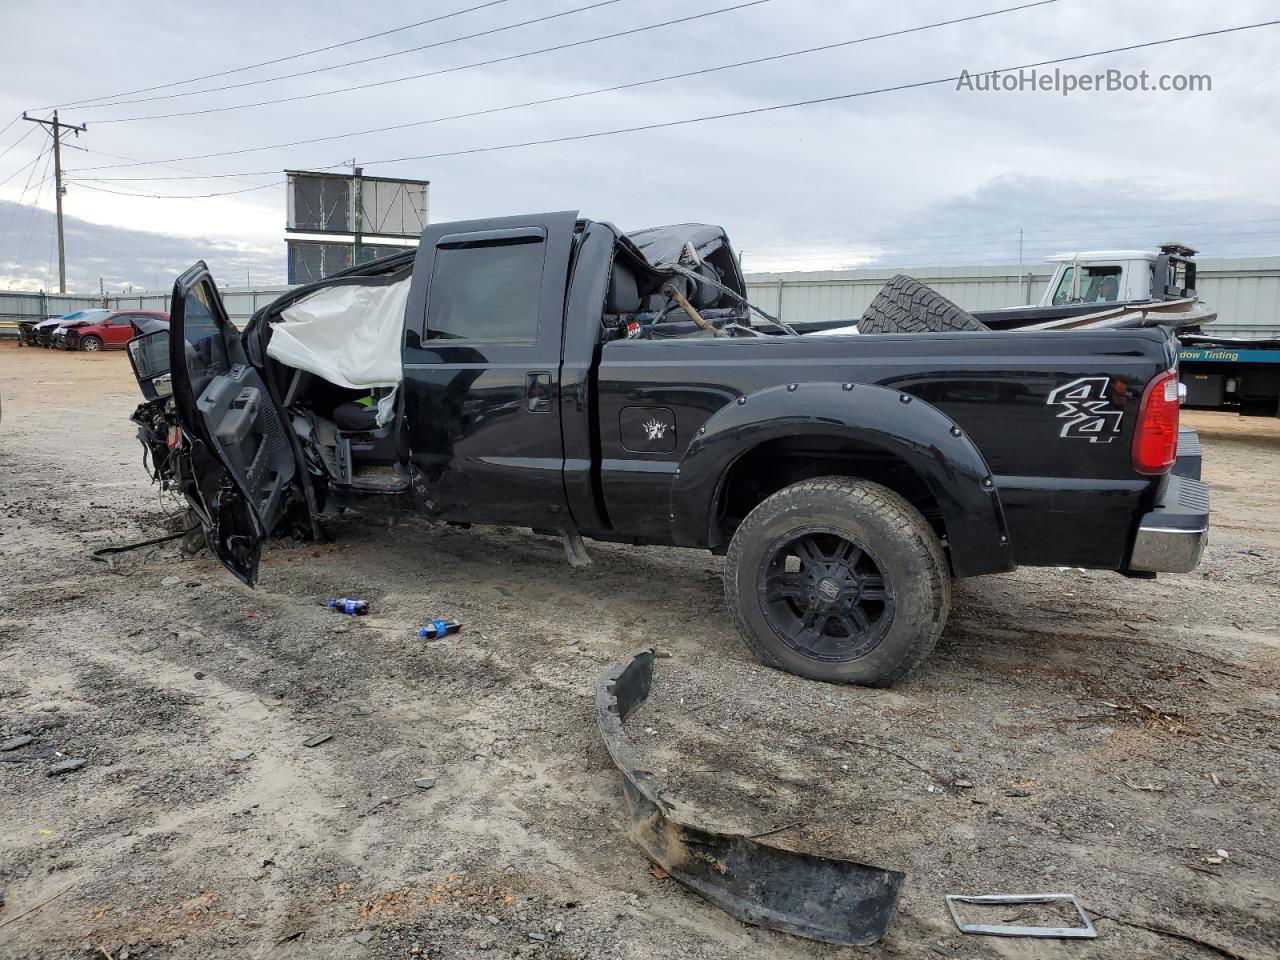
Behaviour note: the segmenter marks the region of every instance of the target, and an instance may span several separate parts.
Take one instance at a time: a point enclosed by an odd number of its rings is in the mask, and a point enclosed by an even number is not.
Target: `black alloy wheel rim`
[[[834,662],[856,660],[878,647],[892,624],[895,607],[892,583],[882,562],[866,544],[830,527],[812,527],[789,532],[769,546],[761,566],[758,587],[766,620],[785,645],[811,659]]]

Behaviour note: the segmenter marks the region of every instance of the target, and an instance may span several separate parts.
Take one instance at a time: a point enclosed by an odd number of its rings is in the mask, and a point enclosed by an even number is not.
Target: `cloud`
[[[1275,251],[1280,233],[1280,203],[1261,203],[1251,198],[1208,195],[1169,184],[1123,180],[1075,180],[1008,174],[951,197],[903,209],[901,218],[890,226],[845,238],[836,233],[818,235],[803,243],[747,250],[747,269],[774,272],[866,266],[931,266],[997,264],[1038,263],[1052,254],[1089,249],[1155,249],[1160,243],[1178,241],[1197,249],[1202,257],[1260,256]]]
[[[893,5],[877,0],[778,0],[680,25],[370,90],[166,120],[111,123],[119,118],[306,94],[497,58],[727,6],[732,0],[626,0],[585,13],[386,60],[246,88],[122,106],[64,108],[63,118],[89,126],[65,153],[71,184],[66,209],[81,221],[165,238],[68,245],[73,282],[96,284],[99,269],[150,286],[157,272],[202,254],[226,259],[225,277],[251,269],[283,274],[284,191],[279,170],[327,167],[356,157],[368,174],[429,179],[432,221],[568,208],[627,228],[693,220],[722,223],[752,264],[845,265],[926,258],[943,263],[1016,259],[1016,229],[1024,228],[1024,256],[1032,236],[1058,247],[1082,233],[1139,223],[1262,219],[1280,205],[1274,158],[1280,154],[1280,104],[1272,94],[1280,29],[1263,29],[1096,58],[1063,69],[1209,73],[1213,92],[1197,94],[976,93],[945,84],[744,117],[500,152],[389,162],[401,158],[658,123],[934,79],[1272,18],[1274,0],[1205,4],[1189,0],[1074,0],[806,55],[568,101],[322,143],[158,166],[87,170],[126,157],[161,160],[396,124],[558,96],[881,33],[1001,8],[1000,0],[925,0]],[[292,7],[232,0],[214,6],[69,1],[57,59],[31,39],[47,32],[43,8],[21,4],[8,11],[0,44],[7,80],[0,92],[0,126],[21,109],[135,89],[274,58],[423,18],[419,1],[387,0],[356,19],[340,0],[313,0],[303,18]],[[545,0],[533,12],[514,2],[301,59],[138,95],[145,97],[277,75],[428,43],[584,4],[587,0]],[[48,275],[48,230],[23,253],[12,236],[0,245],[0,259],[21,260],[29,282]],[[153,193],[203,194],[271,184],[256,193],[196,200],[146,200],[93,192],[89,186]],[[1238,231],[1239,250],[1280,250],[1280,225]],[[33,136],[0,161],[0,180],[37,155]],[[91,183],[90,177],[190,176],[193,172],[234,178]],[[19,179],[0,189],[0,200],[29,203]],[[107,255],[107,263],[80,263],[83,249]],[[16,126],[0,137],[0,152],[20,135]],[[965,244],[932,239],[956,233]]]
[[[232,243],[224,239],[176,236],[89,222],[70,216],[63,218],[67,256],[67,285],[69,292],[97,292],[100,277],[108,292],[125,289],[167,289],[181,272],[197,260],[206,260],[219,284],[244,287],[247,280],[257,287],[283,285],[286,271],[284,241],[276,248]],[[9,243],[7,255],[0,255],[0,289],[31,290],[56,290],[58,281],[53,212],[28,205],[16,205],[16,209],[0,208],[0,231],[6,216],[11,215],[27,240],[26,244]]]

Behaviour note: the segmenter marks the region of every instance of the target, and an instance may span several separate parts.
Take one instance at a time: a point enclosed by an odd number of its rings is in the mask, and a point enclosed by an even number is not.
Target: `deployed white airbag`
[[[266,354],[274,360],[311,373],[339,386],[355,389],[396,386],[402,379],[402,343],[404,316],[410,283],[409,277],[395,283],[382,285],[341,284],[319,290],[286,308],[273,326]]]

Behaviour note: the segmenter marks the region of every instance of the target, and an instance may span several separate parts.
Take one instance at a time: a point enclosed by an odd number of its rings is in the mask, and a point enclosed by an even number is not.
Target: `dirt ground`
[[[747,657],[724,614],[719,560],[699,552],[590,544],[594,566],[571,570],[557,542],[525,531],[347,519],[331,544],[276,542],[266,552],[259,589],[244,589],[205,554],[185,559],[173,543],[125,555],[111,572],[88,551],[157,535],[174,509],[148,483],[128,416],[139,399],[125,357],[0,348],[0,740],[31,735],[31,744],[0,754],[0,957],[251,957],[820,958],[859,954],[891,958],[1271,958],[1280,955],[1280,490],[1280,421],[1195,412],[1214,498],[1213,541],[1197,573],[1139,582],[1100,572],[1032,569],[959,583],[954,615],[934,658],[895,690],[826,686],[762,668]],[[725,827],[769,833],[768,842],[903,870],[908,875],[901,909],[883,944],[856,952],[743,925],[654,871],[628,838],[619,778],[598,739],[591,693],[599,670],[645,644],[661,650],[651,701],[629,724],[640,755],[680,803]],[[945,912],[944,893],[1075,891],[1095,916],[1100,938],[1076,943],[961,936]],[[370,599],[374,613],[358,620],[325,610],[322,600],[346,594]],[[424,642],[414,629],[434,616],[463,620],[461,636]],[[973,918],[993,922],[1024,915],[1008,907]],[[72,773],[49,775],[67,757],[88,761]]]

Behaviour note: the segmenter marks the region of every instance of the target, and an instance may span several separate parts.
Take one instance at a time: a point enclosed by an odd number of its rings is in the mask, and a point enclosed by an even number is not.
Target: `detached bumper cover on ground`
[[[595,689],[598,721],[606,746],[624,777],[624,790],[632,823],[631,838],[667,873],[740,920],[821,941],[844,945],[868,945],[881,939],[895,915],[905,874],[849,861],[791,851],[760,843],[745,835],[719,832],[676,820],[653,775],[637,768],[622,722],[647,698],[652,682],[654,651],[646,650],[603,671]]]

